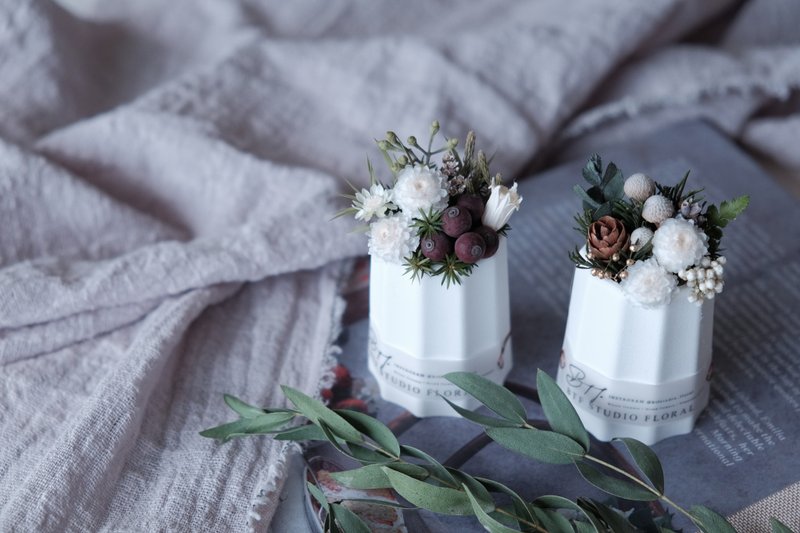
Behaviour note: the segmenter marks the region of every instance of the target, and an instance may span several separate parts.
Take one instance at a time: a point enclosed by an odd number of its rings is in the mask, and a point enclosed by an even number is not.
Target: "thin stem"
[[[540,526],[540,525],[529,521],[523,518],[519,517],[514,514],[504,510],[500,508],[496,508],[495,511],[501,514],[505,515],[514,519],[521,523],[523,523],[533,528],[537,531],[544,533],[548,533],[548,531]]]
[[[637,477],[613,465],[593,456],[587,454],[583,456],[585,458],[606,467],[607,468],[618,473],[640,485],[672,507],[686,516],[695,524],[699,525],[694,516],[666,496],[644,482]]]

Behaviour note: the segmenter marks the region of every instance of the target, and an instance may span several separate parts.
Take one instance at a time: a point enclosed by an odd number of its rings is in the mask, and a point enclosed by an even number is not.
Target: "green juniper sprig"
[[[292,388],[283,386],[283,391],[295,408],[261,409],[225,395],[225,402],[240,416],[238,420],[200,432],[205,437],[227,440],[248,435],[270,434],[277,440],[303,441],[314,440],[327,441],[341,453],[361,464],[360,468],[331,474],[342,485],[358,489],[392,488],[412,506],[447,515],[473,516],[490,532],[584,533],[631,532],[655,530],[665,533],[672,532],[669,518],[655,521],[650,517],[627,515],[599,501],[581,497],[574,501],[555,495],[541,496],[530,502],[498,481],[471,475],[465,471],[443,465],[423,450],[400,443],[388,427],[374,418],[359,412],[342,409],[332,409]],[[636,473],[629,472],[590,453],[589,436],[567,397],[548,375],[540,371],[537,375],[538,395],[551,430],[539,429],[529,422],[524,406],[511,391],[475,374],[459,372],[445,375],[448,380],[480,401],[495,416],[490,416],[467,410],[443,398],[463,417],[482,426],[488,437],[512,452],[549,464],[573,464],[588,483],[611,495],[630,501],[661,501],[685,516],[704,533],[736,533],[731,524],[714,511],[704,506],[682,507],[666,494],[663,467],[652,449],[635,439],[618,439],[639,469]],[[368,532],[366,524],[341,501],[330,502],[318,487],[309,483],[308,490],[326,512],[325,532]],[[783,533],[789,529],[773,518],[773,533]],[[391,505],[381,500],[367,500],[374,505]]]

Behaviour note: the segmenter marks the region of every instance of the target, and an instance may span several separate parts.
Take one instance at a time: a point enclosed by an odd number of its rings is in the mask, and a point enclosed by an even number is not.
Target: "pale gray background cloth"
[[[364,239],[349,235],[346,222],[330,223],[344,179],[365,183],[365,155],[378,158],[370,142],[388,129],[423,136],[434,117],[450,137],[474,128],[497,169],[511,179],[531,160],[585,151],[689,117],[704,116],[783,167],[799,166],[793,143],[800,134],[796,103],[800,74],[797,8],[791,1],[674,0],[550,1],[492,0],[468,5],[452,1],[372,2],[315,0],[272,3],[233,0],[104,2],[73,0],[3,0],[0,4],[0,464],[0,531],[241,531],[268,526],[284,481],[288,448],[262,438],[220,445],[197,433],[230,417],[220,397],[226,391],[258,404],[281,405],[280,382],[314,394],[330,366],[342,305],[338,295],[350,258],[366,251]]]

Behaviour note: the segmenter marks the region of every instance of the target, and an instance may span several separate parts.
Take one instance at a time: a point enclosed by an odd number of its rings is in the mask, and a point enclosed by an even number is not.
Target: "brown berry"
[[[453,238],[458,237],[469,230],[472,224],[472,218],[468,210],[457,206],[447,207],[442,215],[442,228],[445,233]]]
[[[468,232],[461,235],[455,242],[455,252],[458,259],[465,263],[471,264],[476,262],[481,259],[484,255],[486,247],[485,242],[481,236],[475,232]]]
[[[420,242],[420,247],[423,255],[432,261],[437,262],[444,261],[446,255],[453,251],[453,240],[445,234],[440,232],[439,232],[429,237],[424,237]]]
[[[485,205],[483,200],[479,195],[473,194],[462,194],[457,198],[456,205],[457,206],[467,210],[470,214],[472,218],[473,226],[479,226],[485,209]]]
[[[483,258],[488,258],[493,256],[497,251],[499,247],[499,235],[494,229],[488,226],[482,226],[475,230],[475,232],[482,237],[485,243],[485,250]]]

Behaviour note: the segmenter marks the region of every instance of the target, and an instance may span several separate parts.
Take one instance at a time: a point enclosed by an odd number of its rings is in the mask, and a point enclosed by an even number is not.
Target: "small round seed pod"
[[[643,202],[655,193],[656,189],[656,184],[650,177],[642,173],[635,173],[627,178],[624,184],[624,193],[630,198],[639,202]]]
[[[638,246],[644,246],[653,238],[654,232],[650,229],[646,227],[639,227],[634,230],[631,234],[631,243]]]
[[[675,214],[675,210],[671,200],[661,195],[653,195],[645,200],[642,211],[642,216],[645,220],[654,224],[659,225],[666,220],[670,218]]]

